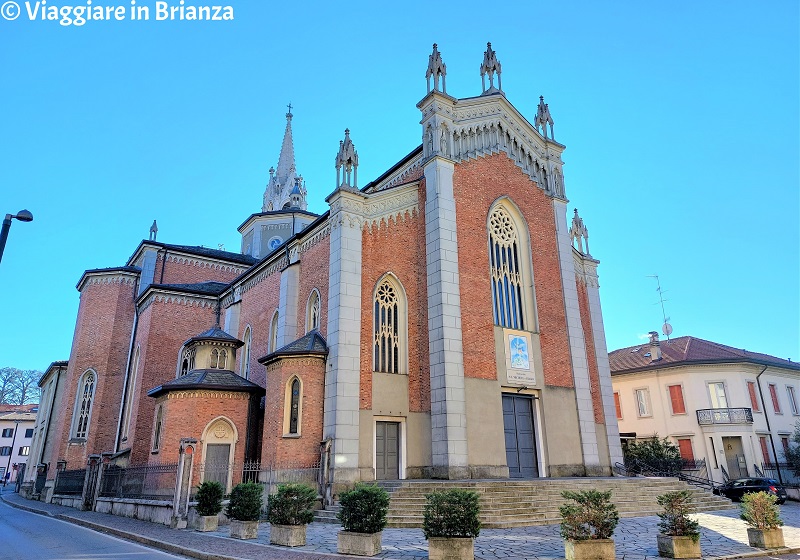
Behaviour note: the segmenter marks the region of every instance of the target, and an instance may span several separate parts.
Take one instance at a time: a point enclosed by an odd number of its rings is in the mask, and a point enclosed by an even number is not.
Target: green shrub
[[[649,439],[628,441],[623,448],[625,466],[635,471],[646,470],[654,470],[667,473],[677,473],[681,471],[683,463],[678,447],[666,438],[660,439],[656,433]]]
[[[435,492],[426,495],[426,502],[424,510],[423,529],[425,538],[435,537],[458,538],[474,538],[478,536],[480,529],[478,494],[470,490],[453,489]]]
[[[206,481],[199,485],[196,495],[196,499],[198,503],[197,508],[197,514],[203,516],[215,516],[222,511],[222,502],[224,495],[224,490],[221,484],[215,481]]]
[[[280,525],[304,525],[310,523],[313,519],[313,508],[317,495],[316,490],[306,484],[285,484],[279,485],[277,492],[269,496],[267,518],[270,523]]]
[[[610,502],[611,491],[601,492],[594,490],[580,492],[566,491],[562,492],[562,497],[575,502],[562,505],[559,510],[562,517],[561,528],[561,535],[564,539],[576,541],[594,539],[610,539],[619,521],[619,516],[615,505]]]
[[[263,487],[257,483],[249,482],[239,484],[233,488],[226,511],[227,516],[233,519],[241,521],[259,521],[262,502]]]
[[[777,529],[784,524],[780,517],[779,507],[776,504],[777,497],[764,491],[760,492],[745,494],[742,498],[740,518],[753,528],[763,530]]]
[[[341,523],[344,530],[349,532],[364,533],[377,533],[382,531],[386,525],[389,505],[389,495],[384,489],[374,485],[357,484],[355,488],[349,491],[341,493],[339,497],[341,509],[337,516]]]
[[[666,493],[657,497],[658,504],[664,508],[664,512],[658,514],[661,520],[658,524],[662,534],[670,536],[686,536],[691,537],[694,542],[698,541],[700,537],[699,526],[698,522],[687,516],[694,511],[694,507],[691,502],[692,492],[688,490],[676,491]]]

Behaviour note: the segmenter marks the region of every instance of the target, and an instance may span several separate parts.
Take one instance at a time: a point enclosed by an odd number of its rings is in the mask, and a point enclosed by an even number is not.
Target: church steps
[[[640,478],[576,478],[564,479],[449,481],[414,480],[383,482],[377,483],[390,493],[390,507],[387,519],[389,528],[421,527],[426,494],[439,490],[459,488],[478,492],[481,508],[481,520],[484,527],[495,528],[555,524],[561,521],[558,506],[565,502],[561,495],[564,490],[587,490],[612,491],[612,497],[621,517],[632,517],[654,515],[663,510],[657,503],[657,496],[670,491],[688,489],[693,492],[693,501],[697,511],[712,511],[732,508],[731,502],[700,489],[692,487],[675,478]],[[336,523],[334,511],[318,512],[315,520]]]

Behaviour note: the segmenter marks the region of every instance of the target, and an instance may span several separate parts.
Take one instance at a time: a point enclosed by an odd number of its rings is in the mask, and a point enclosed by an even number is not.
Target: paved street
[[[31,513],[0,503],[0,533],[2,540],[0,547],[0,559],[9,560],[172,560],[186,558],[169,554],[102,534],[67,522]]]

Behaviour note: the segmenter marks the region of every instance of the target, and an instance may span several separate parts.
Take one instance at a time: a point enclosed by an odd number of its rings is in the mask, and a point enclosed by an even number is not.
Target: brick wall
[[[430,363],[429,356],[427,282],[424,216],[416,213],[397,221],[392,219],[364,231],[362,239],[362,315],[360,409],[372,409],[372,382],[374,354],[374,292],[377,282],[388,272],[393,273],[404,287],[408,305],[408,348],[409,408],[411,412],[430,411]],[[420,205],[425,200],[424,180],[419,189]]]
[[[298,331],[295,338],[301,338],[308,330],[306,323],[308,299],[315,288],[320,292],[320,319],[319,330],[323,337],[326,337],[327,327],[327,307],[329,287],[330,238],[327,237],[303,253],[300,259],[300,278],[298,292],[298,308],[297,312],[298,322]]]
[[[238,338],[243,337],[245,328],[250,324],[252,336],[252,347],[250,355],[250,381],[263,387],[266,386],[266,370],[257,360],[269,353],[270,324],[279,303],[280,273],[276,271],[248,290],[243,292],[240,313]],[[239,361],[241,357],[241,351],[237,355],[237,371],[241,371]]]
[[[167,261],[165,265],[164,260],[165,252],[160,250],[157,257],[154,279],[154,284],[173,284],[196,283],[213,281],[229,283],[249,267],[235,265],[227,263],[215,263],[203,261],[184,256],[170,253],[167,249]]]
[[[552,201],[505,154],[503,153],[456,164],[454,174],[454,194],[456,202],[464,361],[465,377],[496,379],[496,369],[493,330],[493,320],[489,271],[487,223],[489,208],[499,197],[506,195],[516,204],[526,220],[530,236],[535,293],[543,360],[545,384],[567,387],[573,386],[572,375],[557,244],[555,219]]]

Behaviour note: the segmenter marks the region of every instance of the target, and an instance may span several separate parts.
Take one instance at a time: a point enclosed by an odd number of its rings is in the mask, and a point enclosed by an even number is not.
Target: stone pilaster
[[[595,425],[586,347],[581,321],[572,246],[566,224],[566,202],[558,199],[553,199],[561,276],[564,295],[565,309],[578,416],[583,456],[588,475],[601,474],[596,428]],[[602,351],[597,349],[598,354]]]
[[[335,483],[344,483],[358,480],[360,360],[362,247],[362,226],[364,218],[364,195],[355,190],[340,188],[328,197],[331,229],[327,337],[329,351],[326,369],[324,406],[324,437],[333,439],[332,460],[333,479]]]
[[[618,462],[623,463],[623,454],[621,444],[614,400],[612,382],[600,300],[598,279],[596,270],[598,262],[585,257],[584,267],[591,320],[599,377],[601,395],[611,467]]]
[[[298,338],[298,319],[297,315],[298,305],[298,298],[299,276],[300,268],[296,262],[288,265],[280,274],[280,284],[278,332],[277,342],[279,348],[292,342]]]
[[[456,227],[456,211],[453,190],[454,162],[439,156],[434,156],[425,165],[426,194],[425,211],[427,283],[428,296],[430,373],[431,381],[432,468],[431,476],[437,478],[469,478],[468,467],[465,390],[461,323],[460,287]]]

